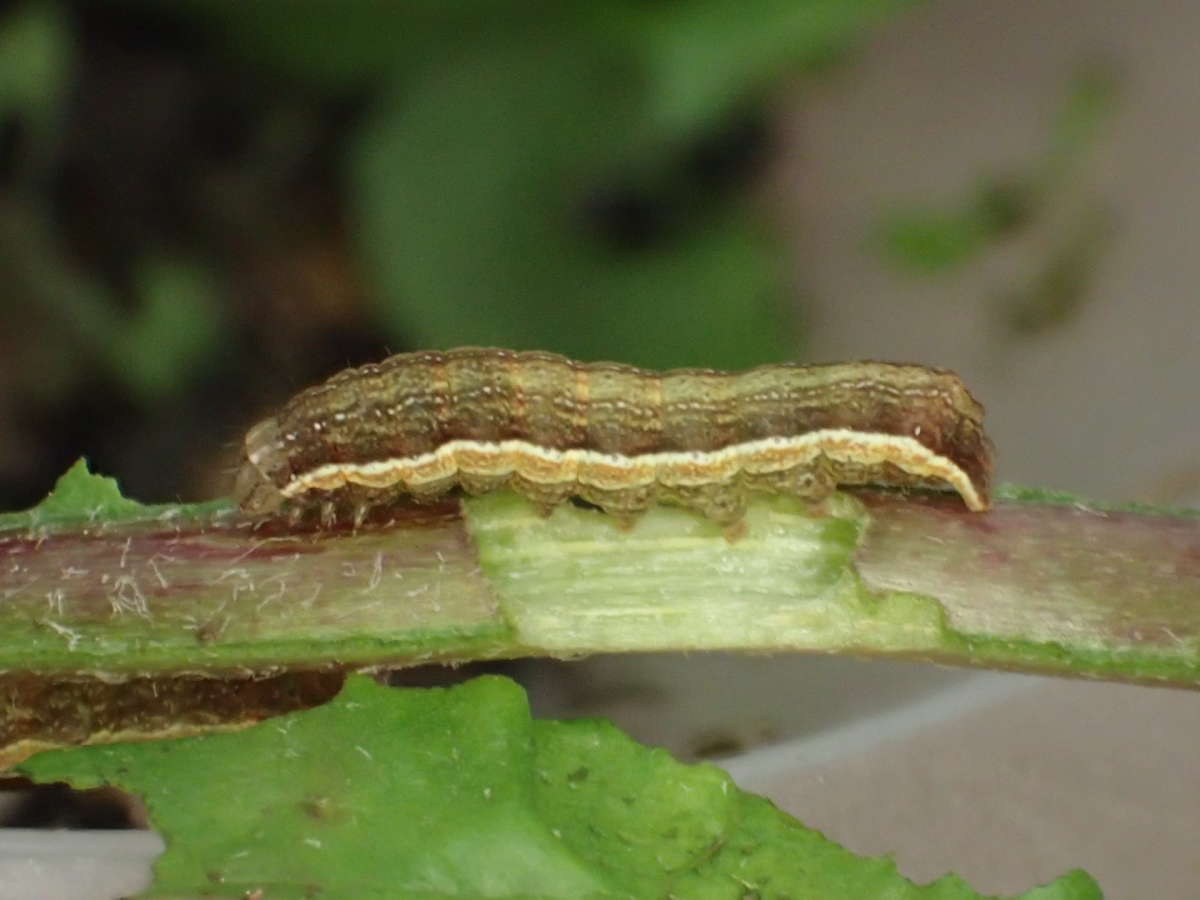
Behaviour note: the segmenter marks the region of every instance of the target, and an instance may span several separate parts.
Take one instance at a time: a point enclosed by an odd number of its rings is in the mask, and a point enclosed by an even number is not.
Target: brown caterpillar
[[[459,486],[471,494],[509,487],[547,508],[575,496],[620,516],[630,516],[659,501],[683,505],[726,524],[740,519],[750,491],[780,492],[812,500],[823,499],[839,485],[925,486],[954,489],[972,511],[988,509],[992,451],[982,427],[983,409],[953,372],[925,367],[868,362],[813,366],[793,364],[767,365],[738,374],[699,369],[654,372],[614,363],[579,363],[552,353],[465,348],[402,354],[341,373],[302,392],[248,432],[234,493],[245,512],[319,509],[327,519],[402,500],[429,501]]]

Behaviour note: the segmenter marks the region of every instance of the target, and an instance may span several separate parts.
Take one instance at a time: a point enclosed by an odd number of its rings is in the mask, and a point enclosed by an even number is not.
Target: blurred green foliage
[[[554,7],[527,2],[408,3],[305,0],[189,0],[165,11],[157,3],[112,4],[112,12],[174,17],[266,81],[283,77],[323,95],[366,98],[365,112],[345,130],[345,204],[383,338],[394,348],[472,343],[551,348],[586,358],[612,357],[654,365],[700,364],[735,367],[796,355],[800,336],[791,325],[780,256],[746,188],[753,180],[696,162],[697,149],[759,113],[766,91],[787,72],[826,62],[903,0],[755,0],[750,4],[711,0],[676,6],[617,1]],[[134,268],[134,314],[123,313],[108,286],[69,265],[52,227],[46,225],[34,268],[48,274],[41,296],[134,394],[146,402],[174,393],[194,366],[216,355],[221,331],[220,286],[191,263],[162,262],[159,247]],[[65,114],[76,70],[71,18],[52,0],[30,0],[0,20],[0,110],[29,121],[38,159],[52,158],[57,124]]]
[[[581,186],[604,178],[604,168],[621,160],[632,170],[647,167],[648,125],[639,114],[635,74],[584,33],[558,33],[532,52],[525,37],[504,45],[493,42],[442,68],[380,106],[356,143],[351,168],[361,250],[382,296],[381,316],[393,334],[409,334],[418,345],[486,344],[554,348],[582,358],[611,356],[656,365],[710,364],[735,366],[787,354],[780,296],[767,243],[754,233],[750,219],[730,202],[720,209],[693,209],[691,221],[662,223],[640,248],[605,247],[601,235],[589,229]]]
[[[76,69],[76,51],[68,17],[56,3],[38,2],[17,6],[7,18],[0,19],[0,119],[15,123],[23,138],[13,164],[12,195],[0,203],[0,244],[8,253],[0,268],[14,294],[32,299],[106,370],[139,403],[149,406],[179,392],[220,341],[220,301],[214,275],[198,262],[165,257],[149,251],[138,261],[132,280],[135,310],[125,312],[106,283],[75,265],[54,226],[45,181],[58,152]]]
[[[346,174],[356,242],[387,334],[400,345],[441,346],[470,343],[555,349],[584,358],[608,357],[661,366],[696,364],[736,367],[795,355],[798,339],[786,307],[781,261],[746,193],[688,177],[689,152],[702,140],[755,108],[769,86],[788,70],[825,61],[881,14],[902,5],[894,0],[735,3],[718,0],[676,6],[612,2],[551,8],[523,2],[482,4],[276,3],[190,3],[190,10],[225,35],[240,53],[334,92],[369,89],[375,100],[349,140]],[[633,240],[606,234],[603,217],[614,206],[636,219]]]
[[[67,461],[86,451],[140,496],[209,495],[220,482],[213,444],[235,437],[257,410],[338,368],[394,351],[471,344],[550,349],[585,359],[615,359],[654,367],[705,366],[736,368],[803,356],[803,336],[788,285],[787,261],[761,196],[771,143],[771,95],[785,80],[839,61],[855,40],[909,0],[699,0],[682,5],[621,1],[557,5],[515,0],[395,3],[378,0],[183,0],[179,2],[22,0],[0,12],[0,272],[9,300],[0,306],[0,382],[15,424],[0,449],[0,494],[12,504],[30,503]]]
[[[68,24],[59,7],[49,3],[31,3],[14,8],[7,17],[0,17],[0,121],[20,120],[30,135],[29,152],[17,165],[31,165],[50,156],[49,149],[59,129],[72,76],[73,46]]]
[[[998,310],[1008,333],[1014,336],[1030,336],[1047,331],[1065,323],[1077,314],[1090,296],[1102,259],[1110,246],[1116,230],[1116,214],[1104,203],[1094,203],[1082,211],[1050,248],[1044,261],[1026,282],[999,292]]]
[[[1094,62],[1082,66],[1073,78],[1053,123],[1044,155],[1028,163],[1024,170],[981,178],[969,191],[961,207],[941,209],[917,206],[887,212],[876,230],[885,255],[898,267],[919,273],[933,274],[965,262],[1001,240],[1021,231],[1043,216],[1048,206],[1063,194],[1067,181],[1102,134],[1102,128],[1110,119],[1116,105],[1118,83],[1117,72],[1109,64]],[[1062,269],[1060,259],[1049,262],[1047,269]],[[1070,304],[1052,299],[1051,304],[1057,308]],[[1073,260],[1080,254],[1071,252]]]
[[[140,397],[151,403],[181,387],[180,378],[204,365],[221,341],[220,305],[214,301],[216,290],[211,271],[193,261],[155,256],[142,259],[134,274],[136,292],[141,302],[138,314],[130,318],[109,348],[114,369],[123,373],[125,382]]]

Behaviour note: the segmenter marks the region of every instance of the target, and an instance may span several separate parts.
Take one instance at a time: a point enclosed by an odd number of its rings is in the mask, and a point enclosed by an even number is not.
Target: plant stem
[[[563,505],[546,518],[513,494],[499,493],[436,508],[397,511],[392,520],[355,530],[244,521],[230,509],[186,508],[125,520],[48,522],[0,531],[0,696],[9,711],[0,724],[0,741],[39,731],[29,712],[50,684],[74,684],[43,725],[62,735],[61,710],[121,707],[122,682],[167,690],[191,678],[257,679],[307,671],[405,667],[428,662],[653,650],[809,651],[923,658],[945,663],[1200,687],[1200,519],[1154,512],[1106,511],[1038,496],[1001,501],[989,514],[968,513],[954,497],[862,491],[838,495],[815,508],[776,496],[754,502],[738,535],[679,509],[654,508],[628,530],[598,511]],[[184,719],[230,728],[271,712],[260,696],[250,711],[222,708],[210,713],[197,687],[175,702]],[[281,709],[297,703],[295,685],[279,683]],[[144,721],[147,701],[132,704],[129,722]],[[120,721],[104,721],[105,733],[121,731]]]

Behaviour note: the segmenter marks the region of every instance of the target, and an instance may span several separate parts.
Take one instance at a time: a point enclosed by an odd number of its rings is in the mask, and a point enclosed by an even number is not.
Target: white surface
[[[163,840],[155,833],[143,831],[75,831],[19,829],[0,829],[0,900],[114,900],[140,892],[150,886],[150,865],[164,848]]]

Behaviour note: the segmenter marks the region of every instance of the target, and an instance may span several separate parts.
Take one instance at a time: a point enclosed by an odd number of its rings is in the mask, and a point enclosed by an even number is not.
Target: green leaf
[[[154,509],[122,496],[115,478],[91,474],[86,461],[81,458],[65,473],[60,477],[51,491],[39,505],[27,511],[0,514],[0,528],[27,528],[43,524],[54,524],[77,521],[113,521],[146,517],[153,514]]]
[[[168,838],[149,896],[242,896],[258,889],[273,897],[561,897],[565,898],[807,896],[827,898],[977,898],[954,876],[920,888],[900,877],[892,860],[857,858],[754,796],[739,792],[726,774],[711,766],[683,766],[664,752],[639,746],[605,722],[532,722],[523,691],[509,680],[487,676],[452,689],[389,689],[357,676],[330,705],[270,720],[237,734],[41,753],[20,769],[38,781],[67,780],[81,789],[111,783],[144,796],[153,822]],[[1081,873],[1024,896],[1041,900],[1080,900],[1101,896],[1093,881]]]
[[[116,479],[91,473],[86,459],[80,458],[57,481],[50,493],[35,507],[21,512],[0,513],[0,530],[21,529],[91,523],[112,523],[137,520],[204,517],[230,509],[230,502],[223,499],[198,504],[143,504],[122,495]]]

